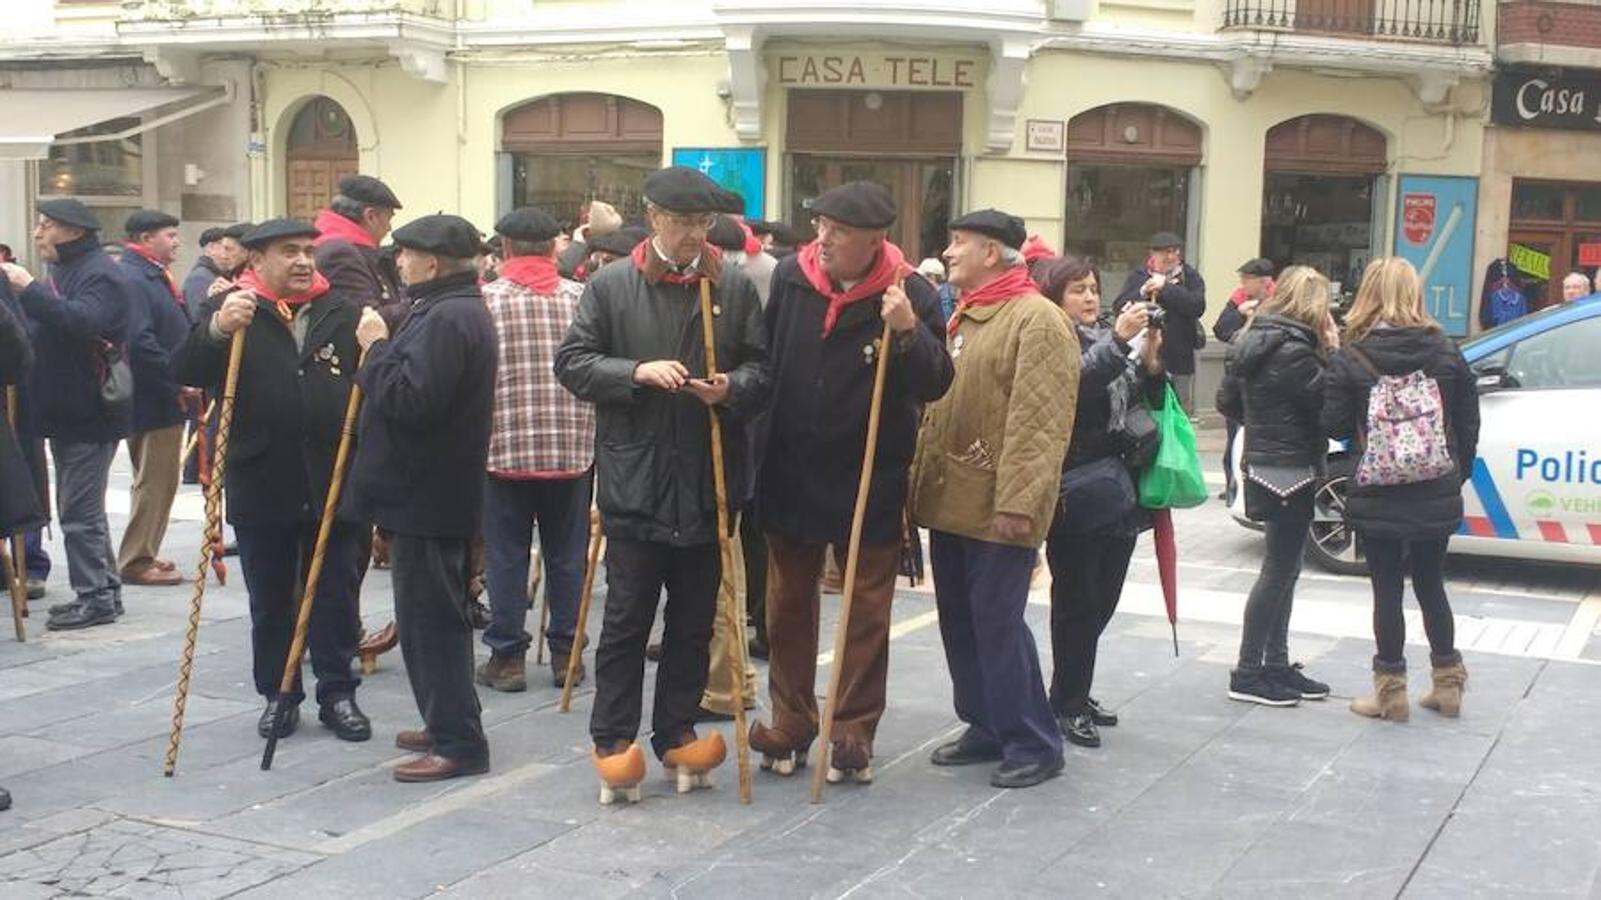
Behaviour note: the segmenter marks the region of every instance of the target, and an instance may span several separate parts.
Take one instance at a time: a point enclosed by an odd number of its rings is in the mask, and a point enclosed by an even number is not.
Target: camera
[[[1161,329],[1165,323],[1166,311],[1159,304],[1152,302],[1147,302],[1145,306],[1148,316],[1149,327]]]

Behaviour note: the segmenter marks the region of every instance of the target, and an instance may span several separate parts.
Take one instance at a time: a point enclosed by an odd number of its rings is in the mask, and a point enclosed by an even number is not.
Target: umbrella
[[[1156,553],[1159,577],[1161,582],[1167,615],[1172,631],[1175,657],[1179,656],[1179,650],[1176,631],[1177,603],[1177,572],[1176,541],[1170,509],[1156,509],[1150,511],[1154,527],[1153,538]]]

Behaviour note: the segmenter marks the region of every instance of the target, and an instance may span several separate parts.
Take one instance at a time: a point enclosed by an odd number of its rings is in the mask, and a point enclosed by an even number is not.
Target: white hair
[[[1023,253],[1019,250],[996,241],[996,243],[1000,251],[1000,257],[1003,264],[1008,268],[1026,264],[1026,259]]]
[[[1588,288],[1591,284],[1590,278],[1581,272],[1570,272],[1563,280],[1563,284],[1566,285],[1571,282],[1576,282]]]

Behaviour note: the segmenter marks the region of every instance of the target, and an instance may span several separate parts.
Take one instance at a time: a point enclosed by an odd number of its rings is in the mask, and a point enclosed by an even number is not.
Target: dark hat
[[[777,223],[756,219],[747,219],[746,224],[756,236],[763,236],[774,233]]]
[[[38,213],[63,225],[91,231],[100,231],[100,224],[89,208],[76,199],[66,198],[39,202],[37,206]]]
[[[619,257],[631,254],[635,247],[648,238],[648,230],[638,226],[625,226],[615,232],[595,238],[588,243],[588,249],[594,252],[605,252]]]
[[[1009,247],[1020,250],[1027,239],[1025,223],[1021,218],[995,209],[984,209],[968,213],[948,223],[950,230],[958,230],[971,231],[991,237]]]
[[[728,211],[731,204],[731,198],[738,197],[717,184],[697,169],[683,166],[671,166],[652,173],[644,183],[644,195],[649,202],[662,209],[680,213],[715,213]]]
[[[203,247],[219,241],[225,236],[223,228],[215,227],[204,229],[199,236],[198,241],[199,245]]]
[[[369,206],[384,207],[397,210],[403,207],[391,189],[380,180],[371,176],[358,174],[342,178],[338,184],[338,193],[350,199]]]
[[[177,227],[181,223],[178,218],[162,211],[145,209],[134,213],[125,221],[125,233],[131,237],[167,228]]]
[[[268,220],[253,227],[239,239],[244,246],[252,250],[263,250],[273,241],[293,237],[315,237],[320,234],[319,230],[304,221],[290,218],[277,218]]]
[[[828,217],[848,226],[867,229],[887,229],[896,221],[897,209],[890,192],[875,182],[857,181],[842,185],[826,192],[814,200],[811,210],[814,214]]]
[[[500,235],[515,240],[533,242],[548,241],[559,235],[562,229],[559,222],[543,210],[533,207],[521,207],[503,216],[495,225],[495,231]]]
[[[1276,267],[1272,261],[1264,258],[1253,258],[1244,263],[1237,269],[1237,273],[1242,275],[1260,277],[1264,276],[1269,277],[1276,275]]]
[[[1155,249],[1182,248],[1184,244],[1183,239],[1175,233],[1164,231],[1153,234],[1148,243],[1148,247]]]
[[[743,216],[746,210],[746,204],[743,195],[726,189],[721,189],[723,196],[720,212],[729,215]]]
[[[706,238],[708,243],[725,250],[736,250],[743,251],[745,247],[746,237],[744,230],[733,219],[726,215],[719,215],[708,232]]]
[[[254,223],[248,222],[241,222],[225,227],[222,231],[222,237],[234,239],[242,243],[245,236],[249,234],[256,227]]]
[[[400,247],[456,259],[470,259],[480,254],[483,249],[482,238],[476,228],[461,216],[440,213],[421,217],[406,224],[392,233],[392,242]]]

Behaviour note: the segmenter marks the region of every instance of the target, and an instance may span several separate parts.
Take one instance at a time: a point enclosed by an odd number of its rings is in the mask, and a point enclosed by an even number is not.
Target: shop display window
[[[514,206],[536,206],[549,212],[560,221],[578,223],[581,208],[592,199],[613,205],[625,220],[644,218],[643,186],[647,176],[662,165],[659,153],[595,154],[591,155],[523,153],[514,155],[512,166],[512,197]]]
[[[1346,304],[1352,299],[1372,254],[1374,177],[1271,172],[1265,178],[1262,226],[1261,252],[1280,269],[1293,265],[1311,266],[1330,279],[1336,304]]]
[[[72,196],[82,199],[93,197],[140,197],[143,193],[143,154],[140,134],[122,139],[50,146],[48,158],[38,164],[38,193],[43,197]],[[139,126],[137,118],[119,118],[65,134],[64,138],[114,134]]]
[[[1109,307],[1129,273],[1144,264],[1151,235],[1166,230],[1183,236],[1187,232],[1190,168],[1163,166],[1069,165],[1064,251],[1091,259],[1101,271],[1103,304]]]

